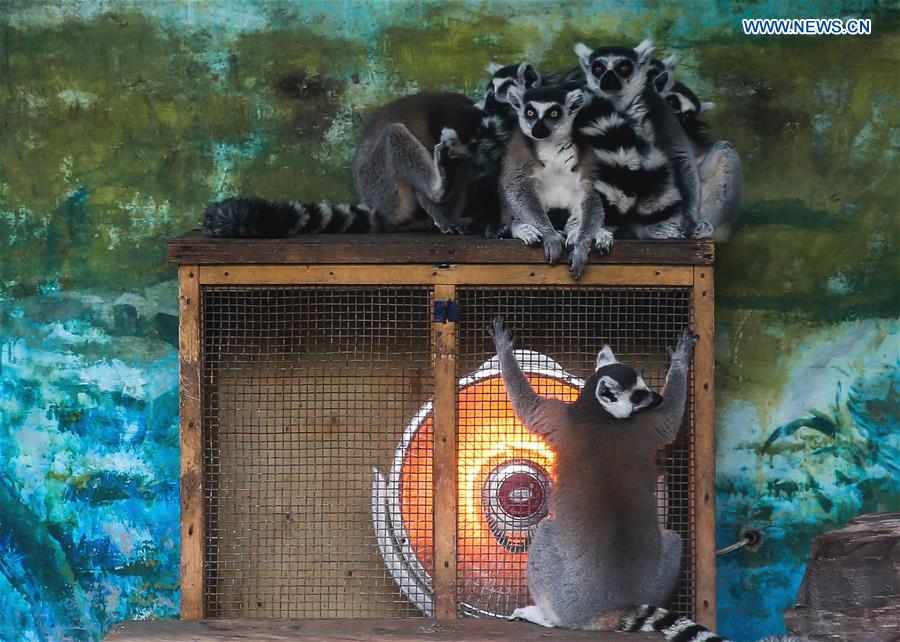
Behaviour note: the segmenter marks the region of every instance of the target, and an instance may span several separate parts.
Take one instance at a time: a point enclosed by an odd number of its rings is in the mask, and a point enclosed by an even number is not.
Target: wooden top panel
[[[485,264],[494,263],[517,264],[545,264],[545,258],[542,249],[525,247],[521,241],[513,239],[485,239],[479,236],[465,236],[421,233],[417,234],[314,235],[285,239],[212,239],[204,237],[200,231],[193,231],[169,242],[169,259],[178,264],[232,265],[241,264],[444,264]],[[622,240],[615,243],[610,254],[602,258],[593,253],[591,262],[601,264],[708,265],[714,262],[714,243],[709,240],[656,240],[650,241]]]
[[[588,632],[563,629],[550,629],[527,623],[484,619],[436,620],[422,619],[378,619],[244,620],[211,619],[195,621],[162,620],[158,621],[128,621],[115,625],[105,639],[109,642],[221,642],[236,640],[264,640],[276,642],[294,641],[319,642],[385,642],[440,641],[455,642],[493,641],[538,642],[586,641],[601,642],[657,642],[663,637],[657,634]]]

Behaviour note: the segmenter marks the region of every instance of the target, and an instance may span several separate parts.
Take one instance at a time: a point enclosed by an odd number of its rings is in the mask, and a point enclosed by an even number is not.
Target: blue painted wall
[[[177,359],[175,270],[165,262],[165,240],[199,224],[199,212],[208,200],[238,193],[277,198],[352,198],[348,164],[364,110],[402,92],[441,87],[477,94],[485,62],[530,59],[548,68],[571,65],[573,41],[636,43],[651,35],[665,53],[679,53],[682,74],[705,100],[713,100],[712,134],[733,140],[744,158],[746,184],[741,226],[719,253],[717,305],[718,544],[731,544],[744,524],[762,527],[768,538],[760,553],[736,553],[719,563],[720,631],[741,640],[782,630],[781,613],[793,600],[812,536],[864,511],[900,510],[900,438],[898,428],[898,147],[898,15],[891,3],[847,2],[713,4],[504,2],[409,3],[323,2],[12,2],[0,3],[0,525],[0,640],[99,639],[117,619],[178,616]],[[747,37],[738,31],[744,17],[869,17],[875,33],[864,37]]]

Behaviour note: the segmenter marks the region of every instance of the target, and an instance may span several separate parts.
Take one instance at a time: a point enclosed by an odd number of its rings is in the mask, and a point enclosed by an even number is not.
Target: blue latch
[[[437,323],[457,322],[458,318],[458,306],[456,301],[451,299],[452,300],[436,300],[434,303],[434,322]]]

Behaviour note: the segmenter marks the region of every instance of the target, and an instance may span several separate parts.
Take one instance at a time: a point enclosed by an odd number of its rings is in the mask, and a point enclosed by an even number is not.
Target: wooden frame
[[[179,271],[180,294],[179,298],[180,412],[180,439],[181,459],[180,463],[181,511],[181,611],[182,619],[198,619],[203,617],[203,535],[204,531],[201,412],[200,395],[201,386],[200,347],[200,286],[199,271],[195,265],[182,265]]]
[[[518,241],[490,241],[478,238],[435,235],[320,236],[285,240],[214,240],[192,233],[169,243],[170,259],[179,264],[180,307],[181,483],[181,535],[182,619],[198,619],[204,617],[204,574],[201,367],[201,285],[385,285],[431,285],[435,301],[453,300],[456,285],[573,285],[567,266],[546,267],[541,250],[523,247]],[[694,529],[696,620],[710,628],[715,626],[715,587],[714,492],[715,470],[714,416],[714,344],[713,243],[708,241],[618,242],[609,256],[594,258],[578,285],[676,286],[692,288],[693,329],[702,337],[694,356],[693,374],[695,412]],[[450,319],[432,325],[435,394],[434,489],[435,617],[442,619],[457,618],[456,569],[457,508],[456,451],[456,324]]]

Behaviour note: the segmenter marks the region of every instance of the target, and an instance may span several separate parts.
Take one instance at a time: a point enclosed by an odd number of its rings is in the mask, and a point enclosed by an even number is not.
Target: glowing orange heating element
[[[502,379],[498,374],[463,386],[458,395],[458,483],[459,487],[458,544],[458,573],[465,586],[474,582],[480,595],[486,591],[526,597],[525,565],[529,533],[546,513],[550,483],[554,473],[554,454],[542,440],[525,429],[516,417],[508,399]],[[420,426],[406,451],[400,473],[400,503],[404,526],[413,550],[427,572],[431,574],[433,566],[432,533],[432,471],[431,460],[432,422],[430,414]],[[545,375],[527,374],[529,381],[540,394],[570,402],[577,398],[580,389],[571,383]],[[461,599],[469,601],[465,588]]]

